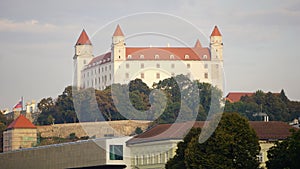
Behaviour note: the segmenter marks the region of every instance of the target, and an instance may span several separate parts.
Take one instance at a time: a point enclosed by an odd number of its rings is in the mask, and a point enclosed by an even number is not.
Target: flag
[[[17,109],[22,108],[22,100],[20,101],[15,105],[13,109]]]

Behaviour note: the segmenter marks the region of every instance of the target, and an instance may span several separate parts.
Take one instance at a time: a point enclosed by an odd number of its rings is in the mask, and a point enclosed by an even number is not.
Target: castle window
[[[105,71],[107,71],[107,66],[105,66]]]
[[[187,64],[187,68],[190,68],[191,67],[190,64]]]
[[[184,59],[185,57],[185,59],[189,59],[189,55],[185,55]]]
[[[144,59],[144,55],[140,55],[140,59]]]
[[[120,59],[121,59],[120,55],[119,58]]]
[[[170,59],[174,59],[174,55],[170,55]]]
[[[87,72],[87,77],[89,77],[89,72]]]
[[[99,76],[98,80],[98,84],[101,84],[100,81],[101,78]]]
[[[126,67],[127,68],[129,68],[129,64],[127,62]]]
[[[156,54],[155,57],[155,59],[159,59],[159,55]]]
[[[128,55],[128,59],[131,59],[133,57],[130,55]]]
[[[110,73],[109,76],[110,81],[112,78]]]
[[[100,68],[98,68],[98,73],[100,73]]]
[[[219,67],[219,65],[217,64],[215,66],[217,70]]]
[[[207,59],[207,55],[203,55],[203,59]]]
[[[160,73],[156,73],[156,78],[159,79],[160,79]]]
[[[104,72],[104,68],[102,66],[102,72]]]
[[[207,79],[208,79],[208,73],[204,73],[204,78]]]
[[[171,68],[175,68],[175,64],[171,64]]]
[[[144,79],[144,73],[141,73],[141,79]]]
[[[86,64],[86,60],[84,60],[83,63]]]
[[[109,65],[109,70],[111,70],[111,65]]]
[[[129,77],[129,73],[126,73],[125,76],[128,80]]]
[[[208,68],[208,64],[205,64],[204,67],[206,70]]]
[[[160,64],[156,64],[156,67],[159,68],[160,68]]]
[[[141,63],[140,67],[143,68],[144,68],[144,63]]]

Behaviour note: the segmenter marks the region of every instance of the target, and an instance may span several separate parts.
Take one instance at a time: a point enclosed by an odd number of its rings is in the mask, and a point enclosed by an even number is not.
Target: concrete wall
[[[128,136],[132,134],[135,130],[137,127],[141,127],[143,131],[144,130],[148,127],[149,123],[149,121],[143,121],[127,120],[124,120],[120,121],[115,121],[97,122],[75,123],[63,124],[59,124],[44,126],[37,126],[37,129],[39,133],[40,133],[42,137],[60,137],[64,138],[69,136],[70,133],[75,133],[77,137],[90,136],[90,137],[94,136],[97,138],[99,138],[111,135],[118,136]]]

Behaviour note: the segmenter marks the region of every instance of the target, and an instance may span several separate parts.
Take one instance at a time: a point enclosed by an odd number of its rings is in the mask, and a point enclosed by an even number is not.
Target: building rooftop
[[[92,45],[92,44],[85,30],[83,29],[76,43],[76,45]]]
[[[241,97],[246,96],[251,96],[255,93],[251,92],[253,93],[247,92],[231,92],[227,94],[226,99],[227,100],[232,103],[240,101]]]
[[[182,140],[187,133],[191,127],[203,127],[203,126],[205,122],[203,121],[199,121],[195,122],[189,122],[169,124],[160,124],[139,135],[136,136],[128,141],[127,144],[133,144],[149,142],[165,140]],[[291,135],[290,129],[294,128],[292,127],[287,124],[283,122],[277,121],[264,122],[260,121],[250,121],[249,123],[250,125],[255,131],[260,141],[261,140],[281,140],[285,139],[289,136]]]
[[[16,118],[7,128],[7,129],[24,128],[33,128],[33,129],[37,127],[29,121],[31,120],[28,120],[25,116],[21,114],[21,115]]]

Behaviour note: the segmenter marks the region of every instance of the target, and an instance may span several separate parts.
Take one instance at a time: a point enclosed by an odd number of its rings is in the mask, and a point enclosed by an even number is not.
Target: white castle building
[[[203,47],[198,39],[196,42],[194,47],[127,47],[125,41],[125,36],[119,25],[118,25],[112,37],[111,51],[108,52],[96,57],[93,54],[93,46],[85,30],[83,30],[75,46],[75,54],[73,58],[74,64],[74,86],[81,88],[88,88],[92,87],[101,90],[114,83],[124,84],[137,78],[141,79],[150,87],[152,87],[153,83],[174,76],[181,74],[186,75],[192,79],[213,84],[222,90],[223,88],[223,47],[222,36],[216,25],[211,34],[209,47]]]

